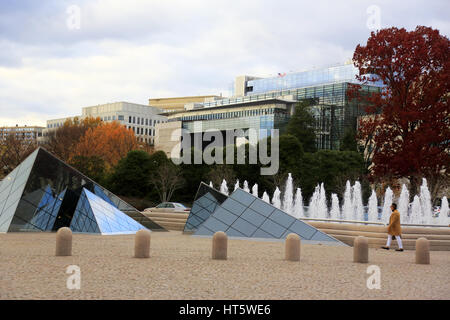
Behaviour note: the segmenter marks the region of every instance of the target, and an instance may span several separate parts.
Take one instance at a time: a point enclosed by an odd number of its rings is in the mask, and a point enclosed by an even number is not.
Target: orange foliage
[[[107,167],[115,166],[120,159],[126,156],[129,151],[137,149],[139,146],[138,142],[132,130],[128,129],[124,126],[117,122],[112,122],[108,123],[102,123],[96,127],[88,129],[85,134],[80,140],[73,151],[73,156],[82,156],[87,157],[98,156],[103,158]]]
[[[102,123],[100,118],[85,118],[81,120],[76,117],[73,120],[69,119],[65,121],[63,126],[51,131],[46,134],[46,141],[43,145],[43,147],[64,161],[70,161],[73,151],[75,147],[88,129],[94,128]]]

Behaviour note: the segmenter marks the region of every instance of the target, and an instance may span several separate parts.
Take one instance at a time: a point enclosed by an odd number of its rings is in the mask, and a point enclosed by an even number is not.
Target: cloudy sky
[[[52,1],[20,0],[0,0],[0,125],[45,125],[45,120],[81,114],[81,107],[117,101],[124,101],[147,104],[149,98],[228,93],[235,76],[243,74],[262,76],[342,63],[351,58],[356,44],[364,44],[378,20],[382,28],[393,26],[414,29],[416,25],[424,25],[439,29],[447,37],[450,33],[450,2],[446,0],[375,1],[351,0],[333,1],[311,0],[305,1],[223,0],[126,0]]]

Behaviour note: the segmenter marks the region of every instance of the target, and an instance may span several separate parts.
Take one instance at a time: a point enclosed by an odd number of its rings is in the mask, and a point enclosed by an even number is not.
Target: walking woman
[[[390,216],[388,230],[388,237],[387,241],[386,246],[382,246],[381,248],[388,250],[390,249],[391,242],[393,237],[397,240],[398,246],[399,248],[395,250],[398,251],[403,251],[401,236],[400,214],[397,210],[397,206],[394,202],[390,207],[392,212]]]

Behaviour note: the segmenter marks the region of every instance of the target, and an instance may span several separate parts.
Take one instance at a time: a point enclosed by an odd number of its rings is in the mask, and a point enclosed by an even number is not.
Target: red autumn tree
[[[93,128],[89,128],[73,150],[72,157],[83,157],[88,158],[95,157],[99,157],[104,160],[107,168],[108,169],[116,165],[119,160],[127,155],[129,151],[137,149],[139,145],[133,131],[129,129],[117,122],[111,122],[109,123],[101,123],[97,126]]]
[[[395,28],[383,29],[371,35],[365,46],[357,45],[352,61],[359,70],[358,80],[369,83],[381,80],[385,86],[381,92],[371,94],[368,98],[369,105],[366,111],[375,115],[361,119],[359,125],[362,141],[371,142],[373,150],[371,176],[376,180],[406,177],[411,181],[411,190],[416,192],[422,176],[426,177],[432,187],[432,194],[436,194],[437,189],[449,180],[448,166],[450,162],[450,112],[448,102],[449,98],[450,56],[450,41],[438,31],[428,27],[419,26],[413,31]]]

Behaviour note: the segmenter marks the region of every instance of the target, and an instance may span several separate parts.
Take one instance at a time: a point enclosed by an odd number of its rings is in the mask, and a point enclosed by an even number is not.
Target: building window
[[[124,120],[124,116],[122,115],[118,115],[118,119],[119,121],[123,121]]]
[[[136,123],[136,119],[133,115],[133,124],[135,124]]]
[[[129,121],[127,122],[132,123],[132,118],[133,117],[129,116]]]

